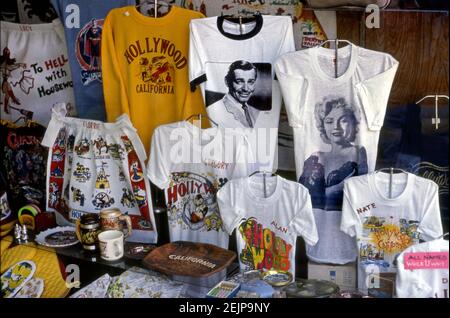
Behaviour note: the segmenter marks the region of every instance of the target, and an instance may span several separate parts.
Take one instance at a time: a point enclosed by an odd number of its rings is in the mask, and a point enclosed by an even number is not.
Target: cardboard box
[[[375,286],[369,286],[367,293],[370,296],[377,298],[394,298],[396,295],[396,289],[395,291],[396,283],[396,273],[381,273],[378,275],[373,275],[373,278],[368,278],[371,280],[373,279]]]
[[[326,264],[321,264],[309,261],[308,264],[308,279],[320,279],[330,281],[338,285],[341,291],[355,291],[357,288],[357,278],[356,263],[349,263],[344,265]]]

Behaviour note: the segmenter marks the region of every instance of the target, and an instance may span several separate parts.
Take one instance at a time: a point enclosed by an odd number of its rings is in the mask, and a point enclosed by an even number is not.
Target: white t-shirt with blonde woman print
[[[343,192],[343,180],[353,176],[362,175],[374,170],[377,153],[377,146],[391,87],[399,63],[389,54],[365,49],[352,44],[338,50],[338,76],[335,78],[334,50],[318,47],[283,55],[275,64],[275,69],[281,88],[287,111],[289,123],[294,129],[294,145],[297,180],[309,189],[319,235],[319,242],[313,247],[307,245],[307,254],[310,259],[317,262],[343,264],[354,260],[356,256],[354,240],[339,230]]]

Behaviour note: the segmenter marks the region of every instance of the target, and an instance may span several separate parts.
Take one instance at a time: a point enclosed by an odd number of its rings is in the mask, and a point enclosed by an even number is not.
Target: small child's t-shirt
[[[443,233],[438,200],[438,186],[432,181],[410,173],[392,174],[392,187],[390,191],[390,174],[382,172],[375,172],[370,174],[351,178],[344,182],[344,198],[340,230],[352,237],[356,236],[356,250],[358,254],[358,289],[364,291],[371,289],[372,295],[382,297],[385,292],[383,282],[393,282],[397,270],[396,257],[408,247],[419,243],[419,240],[429,241],[438,238]]]
[[[308,244],[313,245],[317,242],[318,237],[308,190],[303,186],[295,182],[287,180],[279,176],[271,176],[257,174],[252,176],[233,180],[227,183],[218,193],[218,200],[219,206],[226,231],[231,234],[234,229],[236,229],[238,253],[241,270],[252,270],[257,269],[268,270],[272,269],[291,272],[295,278],[295,257],[297,236],[302,236]]]

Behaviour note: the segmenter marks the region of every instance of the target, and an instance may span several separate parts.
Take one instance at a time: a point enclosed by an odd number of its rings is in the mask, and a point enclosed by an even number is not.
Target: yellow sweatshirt
[[[133,6],[129,6],[111,10],[105,19],[102,32],[102,46],[101,51],[103,88],[108,122],[113,121],[123,113],[127,113],[138,132],[148,154],[152,135],[155,128],[160,125],[183,120],[194,114],[207,114],[199,89],[192,93],[189,86],[188,71],[189,31],[189,24],[192,19],[204,17],[201,13],[173,6],[165,16],[156,18],[143,15]]]

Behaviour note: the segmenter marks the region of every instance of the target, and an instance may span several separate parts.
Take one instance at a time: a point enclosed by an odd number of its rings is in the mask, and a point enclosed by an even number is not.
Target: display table
[[[60,262],[61,274],[61,279],[65,279],[67,284],[73,286],[65,297],[70,297],[75,294],[80,290],[105,275],[109,276],[111,279],[116,278],[131,280],[132,282],[144,280],[159,286],[167,284],[180,287],[179,297],[205,297],[206,293],[217,283],[239,272],[239,264],[234,262],[224,271],[205,278],[194,278],[183,276],[167,276],[148,269],[143,265],[141,260],[132,258],[125,256],[119,260],[115,261],[106,261],[101,258],[98,252],[91,252],[84,250],[80,244],[62,248],[49,248],[31,243],[24,245],[19,245],[12,243],[4,252],[19,246],[23,249],[28,250],[28,256],[38,251],[49,255],[56,254],[57,258]],[[159,297],[159,293],[148,294],[148,297]],[[125,242],[125,250],[131,245],[137,244]],[[37,265],[42,267],[46,266],[45,261]],[[129,295],[123,295],[126,297],[133,297]]]

